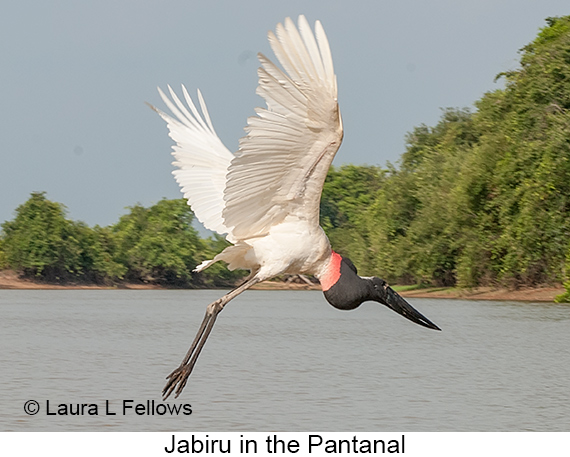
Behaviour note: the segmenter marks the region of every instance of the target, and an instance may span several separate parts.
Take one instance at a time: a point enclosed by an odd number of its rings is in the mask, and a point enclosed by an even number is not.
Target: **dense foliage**
[[[549,19],[535,40],[521,50],[521,68],[499,75],[506,83],[504,88],[486,94],[475,104],[476,110],[446,109],[436,127],[418,126],[407,136],[407,147],[397,167],[346,166],[331,170],[324,185],[320,220],[336,251],[351,258],[363,275],[379,275],[392,283],[473,286],[486,285],[521,286],[564,282],[569,292],[558,299],[570,301],[570,17]],[[38,192],[17,209],[15,220],[4,223],[0,243],[0,268],[10,267],[23,275],[61,281],[79,279],[102,282],[137,281],[184,286],[230,283],[243,275],[216,264],[200,275],[190,273],[196,264],[220,251],[227,243],[219,237],[202,240],[192,226],[193,214],[183,200],[164,200],[148,209],[136,204],[115,226],[92,228],[66,219],[63,206],[49,201]]]
[[[563,303],[570,303],[570,249],[569,247],[566,262],[566,277],[567,281],[564,284],[565,289],[565,293],[561,294],[556,297],[555,298],[555,302]]]
[[[64,205],[49,201],[43,193],[33,193],[28,201],[17,208],[15,219],[2,225],[3,232],[0,241],[0,267],[11,268],[24,277],[47,281],[64,283],[75,282],[116,283],[123,281],[190,287],[229,284],[243,276],[243,272],[220,271],[220,266],[200,275],[196,275],[191,272],[199,262],[214,255],[227,244],[219,238],[205,240],[200,238],[192,223],[194,216],[184,199],[162,200],[148,209],[136,204],[114,225],[102,228],[97,226],[91,228],[80,222],[76,222],[66,219]]]
[[[86,280],[97,282],[108,274],[112,274],[117,267],[110,262],[107,247],[107,242],[104,230],[99,228],[91,229],[84,224],[66,219],[63,205],[46,200],[44,193],[33,193],[29,200],[16,209],[16,219],[3,223],[2,250],[2,260],[5,265],[17,271],[24,276],[42,278],[48,281],[67,281],[73,278],[80,277]]]
[[[338,249],[359,260],[361,271],[366,274],[379,273],[392,282],[471,286],[494,284],[514,286],[561,282],[569,274],[570,240],[570,17],[550,19],[535,41],[522,49],[521,68],[499,76],[506,78],[506,88],[485,94],[476,104],[477,111],[472,113],[467,110],[444,110],[441,120],[435,127],[419,126],[407,137],[407,148],[397,168],[390,167],[383,172],[375,168],[358,171],[363,176],[374,172],[378,177],[374,185],[364,192],[354,188],[354,169],[343,169],[332,172],[327,185],[341,193],[335,198],[345,203],[356,201],[354,208],[339,208],[337,215],[329,216],[327,200],[323,202],[324,221],[341,220],[340,226],[334,227]],[[343,227],[350,228],[342,240]]]

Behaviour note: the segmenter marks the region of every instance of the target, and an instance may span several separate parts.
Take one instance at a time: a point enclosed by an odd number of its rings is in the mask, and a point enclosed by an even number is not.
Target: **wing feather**
[[[223,144],[215,132],[202,95],[198,90],[198,100],[202,116],[183,85],[182,90],[186,106],[169,85],[168,87],[170,98],[159,88],[159,94],[173,115],[173,117],[153,107],[156,112],[166,121],[170,136],[176,143],[173,147],[174,165],[178,168],[172,172],[181,188],[182,192],[198,219],[206,228],[221,234],[230,233],[222,218],[222,212],[225,204],[223,194],[226,183],[227,170],[234,156]],[[232,240],[229,234],[227,239]]]
[[[259,55],[261,66],[258,72],[259,81],[257,93],[265,99],[268,108],[256,108],[256,115],[248,119],[245,136],[240,141],[240,147],[229,167],[224,197],[226,204],[222,214],[225,226],[229,229],[234,239],[245,239],[266,234],[271,227],[283,221],[289,214],[318,224],[320,198],[325,177],[343,137],[342,123],[338,106],[336,82],[329,45],[321,24],[317,21],[314,35],[305,18],[300,16],[298,30],[289,18],[284,21],[285,25],[278,24],[275,33],[268,32],[269,42],[284,71],[279,68],[263,55]]]
[[[317,77],[322,80],[325,78],[325,72],[319,49],[317,43],[308,23],[308,22],[304,16],[300,16],[299,21],[299,30],[305,44],[310,55],[310,59],[315,69]]]
[[[275,32],[268,32],[269,42],[284,71],[260,53],[259,81],[257,93],[265,99],[267,107],[255,109],[256,115],[249,118],[238,152],[234,156],[225,147],[216,134],[202,95],[198,90],[199,111],[186,89],[182,86],[183,101],[168,85],[169,97],[159,88],[160,95],[171,112],[172,116],[154,108],[167,123],[170,137],[177,143],[173,146],[174,164],[177,168],[173,173],[195,214],[205,227],[221,234],[228,233],[227,239],[233,242],[266,234],[270,228],[292,215],[318,224],[320,198],[325,177],[342,140],[343,130],[337,99],[337,87],[329,44],[322,25],[317,21],[313,32],[304,16],[299,16],[298,29],[289,18],[277,26]]]

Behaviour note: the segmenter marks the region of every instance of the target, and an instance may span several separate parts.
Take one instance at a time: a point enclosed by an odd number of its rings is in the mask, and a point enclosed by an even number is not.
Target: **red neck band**
[[[324,274],[320,279],[321,284],[323,292],[328,290],[339,280],[340,276],[340,270],[342,257],[338,254],[332,250],[332,254],[327,269]]]

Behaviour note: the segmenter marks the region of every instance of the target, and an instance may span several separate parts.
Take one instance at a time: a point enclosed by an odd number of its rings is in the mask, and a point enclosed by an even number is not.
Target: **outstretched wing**
[[[268,37],[272,48],[285,73],[260,53],[261,67],[258,71],[259,81],[257,93],[265,99],[268,108],[256,108],[256,116],[248,118],[247,135],[240,140],[240,146],[229,168],[224,195],[226,204],[223,213],[224,224],[230,231],[234,239],[245,239],[267,233],[271,227],[281,222],[291,214],[318,224],[320,198],[325,177],[343,138],[342,123],[337,101],[337,87],[329,45],[321,24],[317,20],[314,35],[304,16],[299,16],[299,30],[289,18],[277,26],[276,35],[269,31]]]
[[[226,183],[226,176],[230,163],[234,156],[223,144],[215,132],[202,96],[198,90],[198,98],[202,114],[200,115],[186,89],[182,86],[183,95],[188,106],[187,108],[169,86],[169,90],[172,101],[158,88],[159,92],[163,100],[175,117],[172,117],[156,108],[152,107],[167,123],[169,135],[176,143],[173,147],[174,165],[178,167],[173,173],[184,195],[196,216],[205,227],[220,234],[228,233],[227,227],[224,223],[222,216],[224,205],[223,193]]]

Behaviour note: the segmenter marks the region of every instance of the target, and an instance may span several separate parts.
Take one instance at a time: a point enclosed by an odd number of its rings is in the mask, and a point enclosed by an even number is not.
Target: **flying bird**
[[[433,329],[440,329],[410,305],[383,280],[377,277],[360,277],[351,261],[333,251],[327,237],[319,224],[319,206],[324,181],[332,161],[343,139],[343,126],[337,98],[337,83],[329,44],[321,23],[317,21],[313,32],[304,16],[299,16],[298,29],[290,18],[277,25],[275,33],[269,31],[268,39],[282,70],[260,52],[257,94],[264,98],[268,107],[255,109],[256,115],[248,118],[244,137],[240,140],[238,150],[234,155],[224,146],[215,131],[201,93],[197,92],[201,114],[183,85],[182,90],[185,104],[168,85],[170,99],[159,89],[160,96],[171,111],[170,115],[152,107],[166,121],[170,136],[176,144],[173,148],[174,164],[177,168],[173,173],[196,216],[206,228],[225,236],[231,244],[212,259],[203,262],[194,269],[198,272],[219,261],[227,262],[229,270],[244,269],[252,272],[244,283],[207,306],[205,317],[189,350],[179,367],[172,372],[162,393],[165,399],[174,391],[176,398],[182,392],[219,314],[229,301],[257,283],[282,274],[313,274],[320,282],[326,300],[334,307],[343,310],[353,310],[366,301],[375,301],[385,305],[415,323]]]

